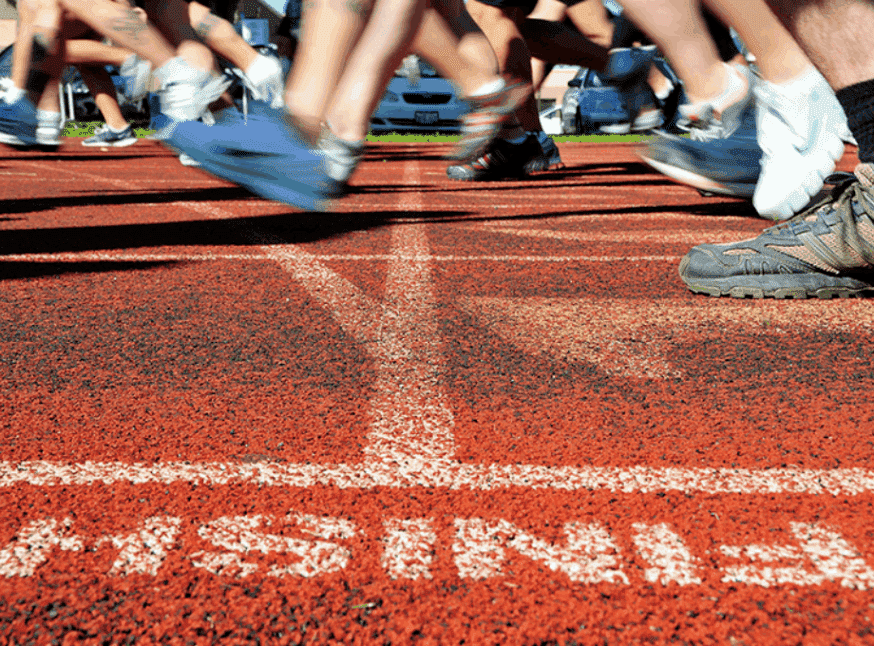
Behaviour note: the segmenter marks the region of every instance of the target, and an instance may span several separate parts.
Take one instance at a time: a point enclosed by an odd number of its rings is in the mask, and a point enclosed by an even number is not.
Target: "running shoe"
[[[175,123],[164,142],[178,153],[187,154],[211,174],[239,185],[265,198],[307,210],[325,210],[328,199],[338,192],[337,183],[326,173],[323,157],[316,151],[310,149],[286,112],[256,105],[249,114],[247,126],[221,123],[211,126],[195,121]]]
[[[260,54],[246,71],[239,74],[245,86],[251,92],[253,100],[267,103],[273,108],[281,108],[284,104],[284,95],[285,79],[282,66],[277,59]]]
[[[820,73],[812,68],[807,74],[789,84],[781,85],[763,81],[755,87],[758,141],[763,151],[761,174],[753,198],[753,204],[759,214],[770,219],[785,219],[802,209],[822,189],[825,178],[831,174],[844,151],[843,134],[847,129],[846,117],[833,91]]]
[[[232,81],[224,76],[218,76],[192,67],[179,57],[172,59],[156,70],[155,76],[161,85],[159,92],[160,106],[160,113],[164,115],[169,122],[180,122],[195,121],[203,117],[209,105],[218,99],[225,90],[231,85]],[[163,133],[159,132],[155,137],[163,139]],[[172,124],[169,123],[163,126],[162,131]]]
[[[503,125],[530,93],[532,86],[522,83],[508,83],[502,78],[500,89],[484,95],[465,98],[471,109],[461,119],[461,138],[453,149],[445,158],[459,161],[475,159],[484,153],[493,140],[498,136]]]
[[[61,144],[60,138],[63,126],[63,121],[60,112],[41,110],[37,109],[37,115],[38,123],[37,125],[36,136],[38,144],[43,150],[56,150]]]
[[[542,153],[527,163],[525,169],[527,173],[531,173],[540,172],[563,166],[559,150],[553,139],[542,131],[535,133],[530,133],[537,137],[542,149]]]
[[[745,114],[753,99],[754,77],[748,67],[724,64],[727,74],[728,84],[722,94],[710,101],[682,105],[678,108],[680,116],[677,125],[680,129],[687,130],[693,139],[704,141],[728,138],[742,127]]]
[[[325,160],[325,170],[328,175],[336,184],[338,192],[342,194],[348,192],[348,182],[363,157],[365,149],[365,141],[352,142],[341,139],[332,132],[326,124],[322,129],[317,145],[317,150]]]
[[[507,179],[518,179],[524,177],[528,174],[526,168],[529,163],[543,154],[543,149],[536,135],[527,135],[524,141],[517,144],[501,139],[496,139],[483,155],[472,161],[464,164],[448,166],[446,173],[449,178],[461,181],[489,181]]]
[[[658,51],[655,46],[651,46],[614,48],[610,50],[607,66],[597,75],[609,84],[618,87],[637,84],[640,79],[648,76],[650,67],[658,55]]]
[[[137,102],[146,97],[150,90],[152,66],[151,63],[140,58],[136,55],[132,53],[119,68],[119,74],[124,81],[123,92],[128,101],[133,102]]]
[[[745,120],[746,126],[736,131],[729,137],[710,140],[696,140],[664,133],[660,133],[638,152],[640,157],[652,167],[675,181],[692,186],[702,192],[719,194],[748,199],[752,197],[755,191],[761,168],[762,151],[757,142],[753,110],[751,106],[747,110],[749,116]]]
[[[2,96],[0,100],[0,143],[16,147],[27,148],[40,145],[37,137],[38,119],[36,108],[27,97],[21,97],[10,103],[7,96]]]
[[[178,156],[180,164],[186,167],[200,167],[201,164],[188,155],[183,153]]]
[[[837,183],[830,195],[820,203],[786,221],[769,228],[756,238],[729,244],[705,244],[694,247],[682,260],[679,267],[680,277],[692,291],[712,296],[791,298],[821,298],[846,297],[874,291],[874,164],[859,164],[853,174],[841,173],[828,178],[829,183]]]
[[[120,131],[113,130],[107,124],[96,129],[94,135],[82,141],[82,145],[88,147],[126,147],[137,143],[138,139],[134,133],[133,128],[129,125],[124,129]]]

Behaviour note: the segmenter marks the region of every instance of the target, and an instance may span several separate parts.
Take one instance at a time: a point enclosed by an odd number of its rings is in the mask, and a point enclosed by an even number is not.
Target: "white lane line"
[[[145,262],[154,261],[176,262],[230,260],[245,260],[276,261],[276,254],[272,252],[265,253],[259,250],[251,253],[198,253],[172,252],[166,253],[108,252],[66,252],[0,255],[0,262],[65,263],[115,261]],[[604,263],[640,262],[673,262],[681,260],[681,256],[665,255],[641,256],[561,256],[469,255],[435,255],[422,254],[404,258],[409,263],[473,262],[546,263],[570,263],[581,262]],[[310,254],[315,261],[350,261],[383,262],[392,261],[392,254]],[[277,244],[265,248],[285,249],[289,245]]]
[[[387,267],[383,316],[380,327],[376,370],[375,397],[370,401],[373,418],[368,434],[368,442],[365,452],[369,459],[407,469],[419,469],[422,465],[451,460],[455,451],[454,418],[439,385],[443,359],[431,274],[431,263],[413,260],[428,254],[428,241],[423,224],[393,226],[391,242],[393,253]],[[417,192],[402,192],[397,208],[402,211],[418,211],[424,207],[422,193]],[[405,163],[403,181],[404,185],[418,185],[421,180],[419,162],[413,161]]]
[[[643,244],[647,243],[664,244],[699,244],[705,239],[709,242],[724,242],[737,240],[750,235],[730,230],[710,230],[703,232],[699,229],[684,231],[668,231],[660,230],[595,232],[591,231],[574,231],[547,229],[537,229],[521,227],[489,227],[486,231],[522,237],[550,239],[577,242],[632,243]],[[480,227],[470,227],[482,230]]]
[[[370,298],[352,283],[321,264],[316,257],[295,245],[284,245],[257,231],[242,231],[262,246],[261,251],[285,269],[328,313],[349,335],[358,340],[375,360],[374,396],[370,403],[371,419],[364,452],[371,462],[388,464],[403,471],[416,472],[425,466],[450,461],[454,453],[453,416],[438,386],[443,353],[438,338],[430,263],[413,260],[428,256],[428,244],[422,223],[392,228],[392,253],[387,256],[386,295],[381,302]],[[396,208],[406,212],[421,210],[424,206],[420,191],[401,192]],[[419,163],[412,161],[405,164],[403,182],[413,187],[421,182]],[[205,203],[193,202],[186,207],[213,218],[226,217],[226,211]]]
[[[874,470],[858,468],[828,469],[659,468],[642,466],[630,467],[550,467],[534,465],[480,465],[459,463],[423,464],[416,473],[390,465],[370,462],[337,464],[248,464],[213,462],[167,462],[155,463],[27,461],[18,463],[0,461],[0,488],[13,488],[28,485],[43,487],[131,484],[135,485],[150,484],[195,483],[213,486],[250,484],[259,486],[305,488],[328,486],[344,489],[360,489],[430,487],[452,490],[491,490],[517,488],[528,490],[583,491],[606,491],[634,494],[650,494],[670,491],[711,494],[860,496],[874,494]]]

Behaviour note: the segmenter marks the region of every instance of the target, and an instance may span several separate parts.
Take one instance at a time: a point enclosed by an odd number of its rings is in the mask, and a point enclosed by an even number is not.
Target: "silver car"
[[[412,63],[408,62],[400,68],[390,82],[388,88],[371,120],[371,130],[375,132],[441,132],[454,133],[460,130],[459,118],[468,110],[468,105],[459,99],[454,86],[447,80],[438,76],[435,70],[423,61],[417,60]]]

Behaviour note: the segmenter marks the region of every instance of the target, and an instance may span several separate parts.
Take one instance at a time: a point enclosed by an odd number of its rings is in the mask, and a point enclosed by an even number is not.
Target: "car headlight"
[[[386,91],[383,98],[383,102],[399,102],[399,96],[395,93],[390,91]]]

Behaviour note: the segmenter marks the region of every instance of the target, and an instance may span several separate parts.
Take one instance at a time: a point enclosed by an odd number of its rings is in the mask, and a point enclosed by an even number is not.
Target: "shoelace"
[[[874,222],[874,206],[866,195],[866,189],[855,174],[840,172],[827,176],[825,183],[835,186],[829,196],[789,219],[765,230],[766,234],[770,232],[779,233],[788,230],[797,237],[810,231],[810,223],[806,220],[813,214],[818,214],[823,208],[838,214],[840,222],[832,228],[833,233],[868,265],[874,265],[874,240],[865,240],[860,234],[856,212],[853,207],[854,203],[859,205],[868,219]],[[843,270],[859,269],[858,265],[851,254],[846,254],[839,265],[834,269]]]

